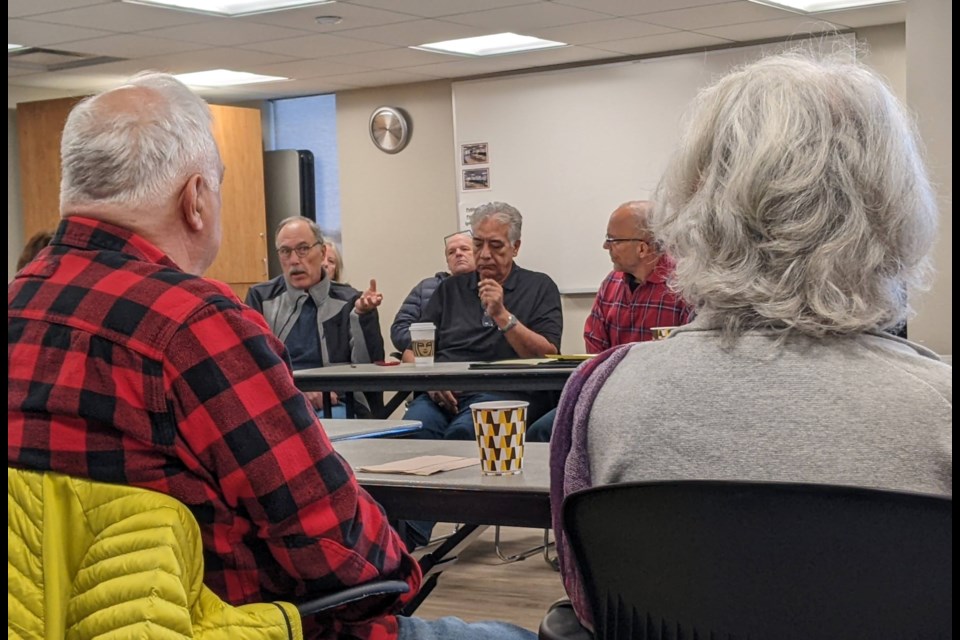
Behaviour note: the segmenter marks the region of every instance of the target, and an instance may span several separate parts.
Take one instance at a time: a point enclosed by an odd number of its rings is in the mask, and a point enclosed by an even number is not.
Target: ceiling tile
[[[600,21],[589,22],[550,28],[536,28],[528,29],[526,34],[542,38],[578,45],[659,34],[675,30],[671,28],[658,25],[653,25],[630,19],[609,19]]]
[[[610,52],[592,48],[571,46],[548,50],[534,51],[522,54],[495,56],[485,58],[469,59],[462,58],[450,62],[410,68],[404,70],[433,74],[445,77],[454,77],[476,75],[527,69],[536,67],[568,64],[574,62],[594,60],[612,57]]]
[[[817,14],[816,17],[852,28],[905,22],[907,9],[905,2],[901,3],[880,6],[868,9],[855,9],[843,11],[828,12]]]
[[[301,58],[311,58],[389,49],[392,45],[351,38],[341,37],[329,34],[315,34],[310,36],[242,45],[242,48],[270,52]]]
[[[348,37],[400,46],[411,46],[440,41],[483,35],[488,33],[478,28],[437,20],[420,20],[410,22],[352,30],[342,33],[343,37]]]
[[[360,28],[415,20],[417,16],[339,2],[331,5],[325,5],[275,12],[240,18],[237,20],[261,24],[270,24],[319,32],[337,32]],[[343,18],[341,23],[333,25],[316,24],[315,18],[322,15],[336,15]]]
[[[495,32],[510,31],[522,33],[529,28],[542,28],[600,20],[609,17],[604,14],[568,6],[542,2],[535,4],[529,4],[456,15],[446,17],[445,20],[484,29],[491,33]]]
[[[354,88],[358,86],[327,78],[314,78],[305,80],[292,80],[279,83],[272,83],[269,87],[265,86],[249,85],[250,93],[262,94],[259,99],[267,99],[279,96],[292,96],[315,95],[323,93],[329,93],[341,90]]]
[[[146,68],[177,74],[205,70],[222,68],[240,71],[247,71],[251,68],[264,65],[290,61],[289,57],[274,54],[231,48],[215,48],[140,58],[134,62],[141,68]]]
[[[7,0],[8,12],[8,18],[13,17],[22,17],[35,15],[92,5],[109,3],[115,0]]]
[[[91,29],[62,25],[37,22],[32,20],[8,19],[8,41],[13,43],[30,46],[46,46],[79,40],[112,35],[109,31]]]
[[[8,66],[8,78],[12,77],[29,75],[36,74],[36,70],[16,67]]]
[[[383,70],[358,73],[340,76],[333,76],[332,80],[340,82],[344,82],[357,87],[362,87],[383,86],[435,80],[435,77],[412,73],[407,71],[393,70]]]
[[[119,2],[113,2],[106,4],[101,4],[43,15],[40,19],[45,22],[91,28],[103,29],[120,32],[132,32],[181,24],[200,23],[205,22],[210,23],[215,22],[218,18],[180,11],[162,9]]]
[[[450,55],[407,48],[395,48],[387,50],[352,54],[341,56],[335,56],[327,59],[332,61],[358,65],[371,69],[390,69],[429,64],[449,60]]]
[[[296,80],[370,71],[375,68],[320,59],[318,60],[302,60],[272,64],[255,66],[248,69],[249,71],[268,75],[276,75]]]
[[[553,0],[558,4],[582,8],[617,16],[626,16],[692,7],[704,6],[725,1],[723,0]]]
[[[62,47],[70,50],[90,54],[128,58],[155,56],[207,48],[210,45],[149,37],[137,34],[119,34],[110,36],[74,42],[64,43]]]
[[[782,37],[786,38],[795,37],[805,37],[810,34],[837,30],[845,27],[820,20],[815,20],[801,16],[790,18],[710,28],[698,29],[696,32],[736,41],[746,41]]]
[[[666,34],[596,44],[591,47],[624,54],[636,55],[669,51],[677,51],[700,47],[713,46],[730,43],[730,40],[705,35],[697,33],[679,31]]]
[[[15,84],[44,88],[75,91],[77,95],[85,95],[116,86],[126,79],[129,75],[117,76],[91,72],[88,68],[84,74],[80,76],[67,73],[63,71],[42,73],[18,77]]]
[[[205,23],[174,26],[142,32],[153,36],[199,43],[208,43],[213,46],[231,46],[306,36],[308,31],[270,25],[247,23],[232,21],[229,30],[224,23],[216,24]]]
[[[483,0],[481,4],[476,0],[405,0],[402,4],[402,13],[423,17],[439,17],[477,11],[478,5],[482,4],[484,9],[488,9],[540,2],[544,0]],[[353,0],[353,4],[384,9],[398,9],[399,3],[395,0]],[[631,2],[636,2],[636,0],[625,0]]]
[[[711,27],[792,17],[797,14],[746,1],[739,1],[711,5],[703,7],[667,11],[643,15],[642,21],[686,30],[697,30]]]

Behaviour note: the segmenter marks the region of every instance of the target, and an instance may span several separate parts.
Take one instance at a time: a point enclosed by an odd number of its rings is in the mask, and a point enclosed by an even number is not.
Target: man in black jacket
[[[443,280],[451,275],[457,275],[473,272],[476,266],[471,231],[460,231],[445,237],[445,256],[449,272],[438,272],[434,275],[423,280],[413,288],[400,307],[391,326],[391,339],[396,349],[401,353],[410,347],[411,341],[409,328],[411,324],[421,320],[423,312],[436,289]]]

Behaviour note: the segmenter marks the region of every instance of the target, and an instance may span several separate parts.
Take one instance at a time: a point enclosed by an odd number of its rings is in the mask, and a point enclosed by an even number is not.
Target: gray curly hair
[[[909,116],[883,80],[849,56],[844,60],[795,52],[766,58],[735,71],[699,93],[680,144],[657,189],[652,224],[654,233],[677,262],[672,285],[697,311],[698,317],[722,328],[729,342],[751,327],[766,327],[818,337],[892,328],[907,319],[907,290],[927,286],[930,272],[930,253],[937,226],[937,207],[922,158],[918,135]]]
[[[522,223],[522,216],[516,208],[506,203],[500,202],[490,202],[476,207],[469,216],[467,221],[473,232],[484,219],[491,218],[501,223],[508,225],[508,239],[512,244],[521,239]]]

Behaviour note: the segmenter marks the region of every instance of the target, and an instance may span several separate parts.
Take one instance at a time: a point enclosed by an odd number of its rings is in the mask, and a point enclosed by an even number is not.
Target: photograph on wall
[[[489,168],[482,168],[466,169],[462,170],[463,178],[463,191],[490,189],[490,177]]]
[[[468,165],[488,164],[489,160],[488,143],[482,143],[461,144],[462,156],[462,165]]]

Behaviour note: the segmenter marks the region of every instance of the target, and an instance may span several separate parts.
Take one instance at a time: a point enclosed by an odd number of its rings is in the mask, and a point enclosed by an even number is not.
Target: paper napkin
[[[475,457],[466,457],[443,455],[428,455],[377,465],[358,467],[358,471],[377,473],[391,473],[426,476],[440,472],[458,469],[479,464],[479,459]]]

